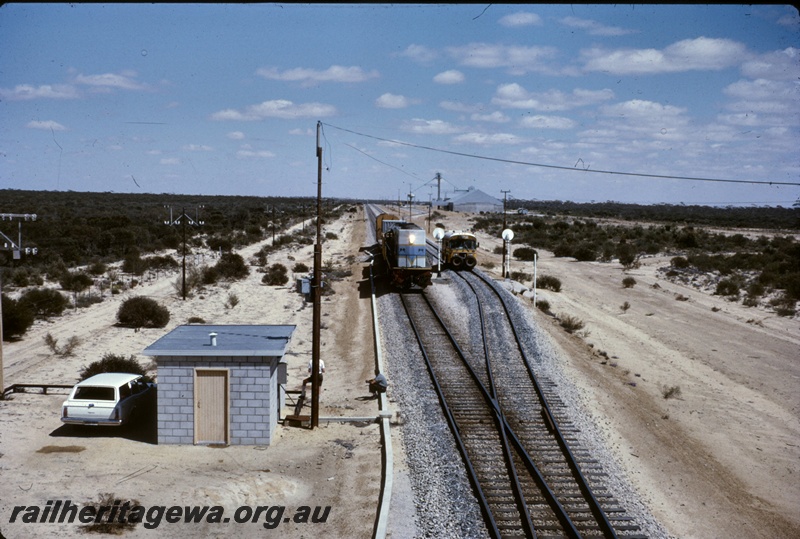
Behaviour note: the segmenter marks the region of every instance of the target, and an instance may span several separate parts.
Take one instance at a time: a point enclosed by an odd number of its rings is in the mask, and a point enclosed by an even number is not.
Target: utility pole
[[[503,205],[503,230],[507,230],[506,221],[506,203],[507,195],[511,190],[500,190],[504,194]],[[506,250],[504,247],[503,252],[502,266],[503,268],[502,273],[503,278],[507,278],[506,271]]]
[[[441,182],[442,178],[440,173],[438,171],[435,176],[435,178],[437,181],[437,201],[441,201]]]
[[[317,122],[316,152],[318,164],[317,198],[316,243],[314,249],[314,276],[312,288],[313,292],[312,349],[312,381],[311,428],[317,428],[319,421],[319,384],[321,305],[321,293],[322,249],[321,244],[322,236],[322,149],[320,142],[321,122]]]
[[[0,220],[4,221],[9,220],[20,219],[18,226],[18,242],[12,240],[1,231],[0,234],[4,241],[2,246],[2,250],[10,250],[14,253],[12,256],[14,260],[20,259],[22,253],[35,255],[39,252],[37,248],[22,248],[22,221],[34,221],[38,218],[36,214],[24,214],[0,213]],[[5,388],[4,383],[3,344],[2,303],[2,273],[0,270],[0,401],[3,397]]]
[[[182,208],[181,215],[173,219],[172,206],[166,206],[170,212],[170,217],[168,221],[164,221],[164,224],[171,226],[182,225],[183,245],[182,278],[182,297],[185,302],[187,293],[186,288],[186,256],[187,252],[186,245],[186,227],[187,223],[192,226],[204,225],[204,222],[199,220],[199,208],[205,207],[201,205],[195,208],[195,212],[196,214],[194,219],[187,215],[184,208]]]

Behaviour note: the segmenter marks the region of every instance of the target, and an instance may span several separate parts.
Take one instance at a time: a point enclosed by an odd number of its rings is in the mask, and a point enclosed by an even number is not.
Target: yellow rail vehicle
[[[455,270],[466,270],[470,271],[477,265],[476,252],[479,245],[476,236],[470,232],[458,231],[447,231],[442,239],[442,256],[444,264]]]

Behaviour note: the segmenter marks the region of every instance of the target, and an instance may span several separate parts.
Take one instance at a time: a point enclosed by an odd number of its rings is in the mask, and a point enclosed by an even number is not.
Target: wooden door
[[[195,369],[194,398],[195,422],[195,434],[194,438],[196,444],[228,444],[228,371],[215,369]]]

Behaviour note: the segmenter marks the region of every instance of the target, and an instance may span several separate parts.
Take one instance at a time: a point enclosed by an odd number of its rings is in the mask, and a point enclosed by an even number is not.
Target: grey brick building
[[[271,442],[283,400],[280,384],[285,383],[286,365],[281,361],[295,329],[294,325],[181,325],[142,351],[144,355],[153,356],[157,364],[158,400],[158,444],[182,444],[267,445]]]

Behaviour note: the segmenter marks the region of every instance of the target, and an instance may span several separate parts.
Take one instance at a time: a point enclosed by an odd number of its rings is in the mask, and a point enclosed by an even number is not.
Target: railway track
[[[476,273],[464,275],[449,273],[462,280],[471,293],[469,310],[474,318],[467,323],[469,339],[464,352],[444,320],[423,292],[401,294],[401,298],[418,341],[483,513],[487,528],[493,537],[535,537],[543,539],[590,537],[628,537],[642,539],[637,526],[603,485],[603,471],[588,453],[577,447],[576,430],[565,417],[564,408],[549,382],[537,380],[502,296],[492,283]]]

